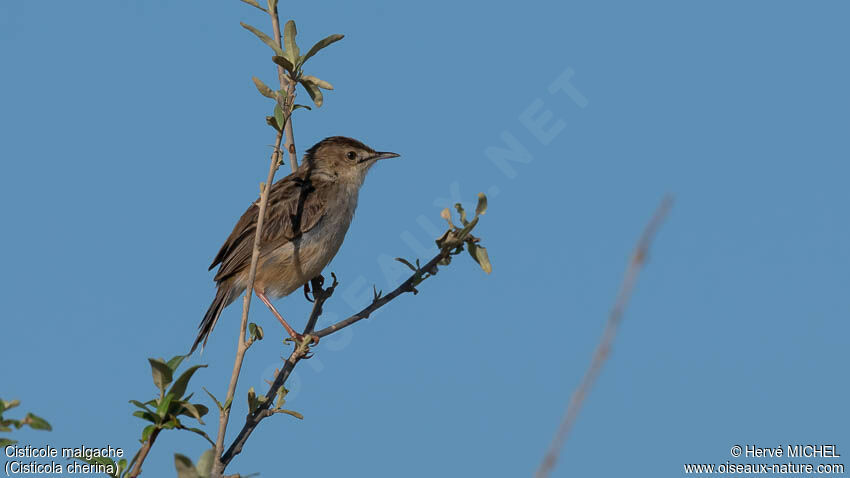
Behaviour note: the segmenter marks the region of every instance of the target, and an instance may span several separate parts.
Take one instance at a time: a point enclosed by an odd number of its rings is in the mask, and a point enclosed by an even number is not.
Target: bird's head
[[[337,175],[342,178],[357,179],[362,180],[367,172],[378,160],[398,157],[398,154],[390,152],[378,152],[361,142],[351,138],[339,136],[335,136],[324,139],[307,150],[304,156],[303,166],[311,169],[315,172]]]

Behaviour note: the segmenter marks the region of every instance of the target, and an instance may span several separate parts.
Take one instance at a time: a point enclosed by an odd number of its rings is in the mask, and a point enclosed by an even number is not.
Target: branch
[[[336,285],[336,279],[329,289],[323,290],[319,283],[320,294],[316,295],[313,310],[304,331],[304,335],[310,334],[315,337],[324,337],[355,323],[370,316],[373,312],[385,305],[400,295],[407,292],[417,293],[415,286],[423,280],[437,273],[437,264],[452,255],[452,248],[444,247],[438,254],[422,267],[415,271],[408,279],[387,295],[376,299],[368,306],[346,319],[340,321],[317,332],[311,333],[316,320],[321,313],[322,305],[329,297]],[[221,457],[221,463],[226,467],[235,456],[239,454],[250,435],[261,421],[272,414],[268,410],[279,390],[284,384],[297,363],[306,356],[309,349],[310,337],[305,337],[304,342],[295,349],[286,361],[283,368],[279,371],[266,394],[266,399],[253,414],[248,414],[244,426],[228,449]],[[316,282],[313,282],[314,294],[316,294]]]
[[[245,339],[251,300],[258,264],[262,231],[264,224],[270,189],[273,183],[275,173],[281,161],[281,145],[284,132],[278,131],[275,142],[266,182],[262,189],[259,204],[258,217],[253,246],[248,283],[243,302],[243,311],[240,326],[240,330],[233,370],[224,403],[232,403],[245,354],[249,346]],[[291,123],[291,116],[295,87],[294,83],[288,81],[283,73],[282,68],[278,67],[281,87],[287,89],[287,98],[288,108],[284,108],[285,120],[285,133],[287,137],[291,166],[294,172],[297,168]],[[215,446],[215,457],[217,457],[212,474],[215,477],[220,477],[226,464],[219,459],[224,448],[224,443],[227,425],[229,420],[230,406],[221,410],[220,415],[218,433]],[[279,46],[281,37],[276,5],[273,11],[269,12],[272,17],[275,38]]]
[[[286,148],[288,152],[292,173],[298,169],[298,163],[296,151],[294,143],[294,135],[293,131],[291,113],[295,98],[295,82],[289,80],[283,67],[278,65],[278,76],[281,89],[287,91],[287,100],[289,107],[288,111],[288,116],[285,122],[284,131],[286,138]],[[278,46],[282,45],[277,2],[274,2],[268,12],[271,18],[273,30],[274,39]]]
[[[267,207],[269,194],[276,170],[279,164],[280,151],[279,147],[282,140],[282,133],[278,132],[273,153],[272,154],[266,183],[261,192],[257,224],[254,241],[250,267],[248,283],[244,297],[237,351],[226,397],[224,403],[232,403],[245,354],[248,348],[245,337],[254,283],[258,266],[262,229],[264,225],[265,214]],[[220,411],[218,434],[215,449],[215,456],[219,457],[223,449],[226,430],[230,412],[230,406]],[[212,476],[219,476],[223,470],[220,460],[216,460]]]
[[[355,314],[349,317],[316,332],[312,335],[322,338],[368,317],[375,311],[402,294],[408,292],[416,293],[415,285],[424,278],[437,274],[437,265],[451,254],[451,249],[445,248],[421,268],[413,273],[409,278],[390,293],[374,300],[371,304]],[[429,274],[427,277],[423,274]]]
[[[326,300],[330,298],[338,284],[335,274],[331,273],[333,281],[331,286],[325,290],[323,286],[324,279],[321,275],[311,280],[314,305],[304,331],[303,335],[312,334],[318,319],[323,311],[323,305]]]
[[[296,348],[284,364],[284,367],[279,371],[266,395],[266,399],[253,414],[249,413],[246,418],[244,426],[228,449],[221,457],[221,462],[225,468],[235,456],[241,452],[245,443],[260,421],[268,416],[268,409],[273,402],[278,390],[282,387],[297,363],[301,358],[298,353],[299,348]]]
[[[130,478],[135,478],[142,472],[142,465],[161,430],[160,428],[156,428],[151,433],[149,437],[137,454],[135,465],[132,470],[127,476]]]
[[[610,353],[611,347],[624,311],[633,290],[639,272],[646,260],[649,248],[658,229],[664,220],[672,204],[672,198],[667,196],[661,202],[650,221],[645,228],[637,244],[629,262],[613,306],[609,313],[608,320],[601,339],[595,350],[591,363],[581,382],[571,398],[564,416],[555,436],[552,441],[549,448],[536,473],[536,478],[546,478],[554,467],[563,446],[587,394],[594,383]]]

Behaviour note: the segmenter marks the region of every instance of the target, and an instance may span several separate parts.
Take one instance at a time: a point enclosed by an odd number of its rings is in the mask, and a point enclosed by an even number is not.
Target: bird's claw
[[[305,335],[300,335],[299,342],[302,343],[309,342],[308,346],[315,346],[319,344],[320,339],[319,337],[312,334],[307,334]]]
[[[317,336],[310,334],[303,335],[297,333],[295,338],[289,337],[285,338],[283,342],[286,344],[292,343],[296,344],[296,348],[300,349],[303,356],[302,358],[309,359],[314,355],[309,352],[310,347],[318,345],[320,338]]]

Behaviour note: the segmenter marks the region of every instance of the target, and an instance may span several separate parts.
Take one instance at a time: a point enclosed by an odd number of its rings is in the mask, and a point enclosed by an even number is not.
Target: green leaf
[[[219,400],[210,392],[204,387],[201,388],[209,395],[209,396],[214,402],[218,407],[220,411],[223,411],[223,406]]]
[[[297,34],[296,26],[294,20],[290,20],[285,24],[283,37],[284,46],[286,50],[286,55],[294,65],[300,56],[300,50],[296,43],[295,38]],[[285,55],[281,54],[279,55],[283,56]]]
[[[0,400],[0,413],[5,412],[3,411],[8,410],[16,407],[20,405],[20,401],[18,400],[6,401]]]
[[[253,387],[251,387],[248,392],[247,397],[249,409],[249,413],[254,413],[258,409],[262,402],[264,402],[265,397],[262,397],[262,399],[258,398]]]
[[[200,456],[197,463],[196,468],[201,478],[208,478],[210,475],[214,460],[214,449],[209,449],[204,452]]]
[[[279,128],[274,117],[275,116],[266,116],[266,123],[274,128],[278,131],[281,131],[281,128]]]
[[[333,86],[328,82],[311,75],[304,75],[300,78],[303,83],[304,81],[309,82],[323,89],[328,90],[333,90]]]
[[[138,410],[132,413],[132,415],[139,418],[149,421],[155,424],[160,422],[159,418],[154,413],[146,411]]]
[[[190,459],[183,455],[175,453],[174,460],[178,478],[201,478],[201,476]]]
[[[299,419],[303,420],[304,419],[303,415],[298,412],[292,410],[278,409],[274,412],[287,414]]]
[[[467,247],[470,254],[473,258],[481,267],[484,272],[488,274],[492,273],[492,267],[485,247],[469,242]]]
[[[300,59],[300,64],[304,64],[307,60],[313,56],[319,51],[323,49],[331,44],[340,40],[344,38],[344,35],[338,34],[333,34],[321,40],[312,46],[308,52]]]
[[[175,398],[179,399],[184,395],[189,382],[191,378],[196,371],[201,368],[206,368],[208,365],[195,365],[184,371],[176,381],[169,391],[169,394],[173,394]]]
[[[209,412],[208,408],[201,404],[193,404],[186,402],[180,402],[180,406],[184,409],[177,413],[180,415],[193,416],[199,423],[203,425],[205,424],[201,418]]]
[[[11,428],[7,427],[10,425],[14,426],[15,429],[20,429],[23,425],[20,420],[12,419],[6,419],[2,421],[2,427],[0,430],[6,432],[11,431]]]
[[[175,395],[173,393],[169,392],[160,402],[156,410],[156,414],[161,418],[165,418],[168,413],[171,403],[175,399]]]
[[[136,400],[129,400],[129,404],[130,403],[145,411],[151,412],[147,405]]]
[[[295,67],[291,61],[287,57],[283,56],[273,56],[273,61],[282,67],[287,71],[291,73],[295,72]]]
[[[263,328],[259,326],[252,322],[253,323],[249,323],[248,328],[249,333],[252,340],[262,340],[264,336]]]
[[[467,244],[467,250],[470,256],[478,263],[477,251],[476,251],[479,246],[475,243],[470,241]]]
[[[175,417],[172,417],[171,419],[161,424],[161,428],[168,430],[182,427],[182,425],[179,420]]]
[[[309,110],[312,110],[312,108],[306,105],[296,104],[294,105],[293,106],[293,111],[297,109],[302,108]]]
[[[395,258],[395,260],[404,264],[408,267],[415,272],[419,270],[410,263],[410,262],[403,258],[399,257]]]
[[[476,208],[476,215],[481,215],[485,214],[488,206],[486,194],[482,193],[478,193],[478,202]]]
[[[469,223],[464,226],[464,228],[458,231],[457,238],[461,240],[465,239],[467,235],[468,235],[478,222],[479,218],[480,217],[476,216]]]
[[[123,459],[120,459],[117,465],[117,470],[116,476],[121,476],[124,470],[128,469],[127,468],[128,463],[126,459],[122,458]]]
[[[151,434],[157,427],[156,425],[149,425],[144,428],[142,432],[141,443],[145,443],[149,438]]]
[[[317,86],[312,83],[301,80],[303,81],[299,81],[306,90],[316,106],[321,108],[323,101],[323,95],[321,91],[318,86]]]
[[[279,130],[283,130],[285,124],[285,120],[284,113],[282,109],[279,104],[276,104],[274,110],[274,117],[275,123],[274,127]]]
[[[256,77],[252,77],[252,81],[253,81],[259,93],[266,97],[273,99],[277,99],[275,92],[259,79]]]
[[[255,34],[258,38],[271,48],[273,49],[276,54],[280,56],[284,56],[284,52],[280,48],[273,39],[258,29],[250,25],[240,22],[241,26]]]
[[[275,407],[279,409],[284,405],[286,401],[285,398],[286,396],[289,392],[290,391],[283,386],[281,386],[278,390],[277,394],[276,403]]]
[[[227,399],[224,404],[224,409],[228,409],[229,410],[232,404],[233,397]]]
[[[12,445],[18,442],[17,440],[13,440],[5,438],[0,438],[0,447],[5,447],[9,445]]]
[[[40,430],[44,430],[51,431],[52,427],[46,420],[31,413],[27,413],[25,417],[22,422],[23,424],[27,424],[33,429]]]
[[[181,429],[195,433],[201,436],[207,440],[211,445],[215,446],[215,444],[207,434],[202,430],[197,428],[187,427],[181,427]]]
[[[176,371],[179,366],[182,362],[187,356],[185,355],[177,355],[171,359],[166,363],[169,368],[171,369],[172,373]]]
[[[161,359],[148,358],[151,367],[153,380],[156,386],[164,393],[165,390],[172,381],[172,372],[169,366]]]
[[[209,408],[206,406],[200,403],[195,403],[194,406],[202,417],[209,413]]]
[[[257,0],[240,0],[243,2],[261,10],[264,12],[268,13],[268,10],[260,6]]]

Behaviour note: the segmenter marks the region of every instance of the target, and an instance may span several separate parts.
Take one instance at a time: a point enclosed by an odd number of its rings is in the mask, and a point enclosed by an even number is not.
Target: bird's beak
[[[368,158],[369,160],[373,160],[377,161],[377,160],[393,158],[401,156],[399,154],[391,152],[376,152],[376,153]]]

